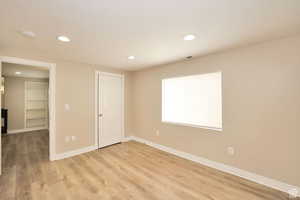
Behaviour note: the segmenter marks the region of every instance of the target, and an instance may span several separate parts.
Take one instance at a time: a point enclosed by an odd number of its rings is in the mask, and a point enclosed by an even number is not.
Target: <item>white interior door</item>
[[[121,142],[123,137],[123,103],[124,99],[123,96],[124,92],[123,89],[124,79],[123,75],[106,73],[98,73],[98,143],[100,148],[117,143]]]

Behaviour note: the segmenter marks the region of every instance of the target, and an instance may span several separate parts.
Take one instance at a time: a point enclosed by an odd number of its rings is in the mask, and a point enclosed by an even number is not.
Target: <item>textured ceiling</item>
[[[0,50],[16,49],[20,52],[30,52],[52,58],[80,62],[130,70],[137,70],[143,68],[171,62],[182,59],[188,55],[198,56],[231,48],[292,35],[300,32],[300,0],[294,0],[176,0],[75,0],[1,0],[0,13]],[[27,38],[17,32],[21,30],[34,31],[36,38]],[[56,40],[57,35],[65,35],[71,38],[71,43],[63,43]],[[191,33],[198,37],[193,41],[184,41],[183,36]],[[137,56],[135,60],[126,59],[131,55]]]

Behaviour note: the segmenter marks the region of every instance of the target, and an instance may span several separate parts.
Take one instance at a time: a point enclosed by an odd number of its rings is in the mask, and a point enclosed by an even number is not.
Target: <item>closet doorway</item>
[[[47,139],[36,140],[30,136],[24,138],[35,140],[31,146],[24,142],[21,144],[27,148],[28,152],[43,140],[48,148],[43,147],[45,151],[44,156],[45,159],[55,160],[55,79],[56,65],[53,63],[49,63],[12,57],[0,57],[0,67],[1,77],[3,76],[1,83],[1,94],[2,94],[0,102],[2,108],[5,112],[8,120],[8,125],[4,123],[2,117],[2,127],[7,125],[6,129],[2,129],[1,131],[4,135],[0,138],[0,165],[4,161],[1,155],[2,147],[1,142],[2,137],[8,137],[14,138],[13,135],[18,134],[17,138],[23,138],[22,133],[31,132],[35,131],[34,136],[37,131],[41,131],[46,130]],[[48,76],[44,77],[44,76],[46,71]],[[30,77],[33,75],[38,77]],[[2,171],[0,167],[0,175]],[[22,141],[18,139],[17,141]]]

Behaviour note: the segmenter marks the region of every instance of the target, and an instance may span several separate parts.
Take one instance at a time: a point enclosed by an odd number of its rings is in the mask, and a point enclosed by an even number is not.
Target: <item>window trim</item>
[[[222,132],[223,130],[223,128],[211,127],[207,126],[193,125],[195,124],[182,123],[176,122],[164,121],[162,118],[161,122],[165,124],[168,124],[181,126],[188,127],[197,128],[211,130]]]

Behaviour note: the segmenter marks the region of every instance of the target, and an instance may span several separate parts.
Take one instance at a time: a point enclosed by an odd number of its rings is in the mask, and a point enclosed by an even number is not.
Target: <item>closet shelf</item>
[[[37,125],[31,125],[27,128],[38,128],[36,127],[46,128],[46,124],[39,124]]]
[[[46,108],[29,108],[25,110],[31,111],[38,110],[46,110]]]
[[[49,101],[45,99],[41,100],[35,100],[27,99],[27,101]]]
[[[29,81],[25,82],[25,125],[27,128],[38,127],[47,126],[48,122],[48,83],[40,82],[34,82]]]
[[[46,119],[46,117],[29,117],[31,118],[27,118],[27,120],[33,120]]]

